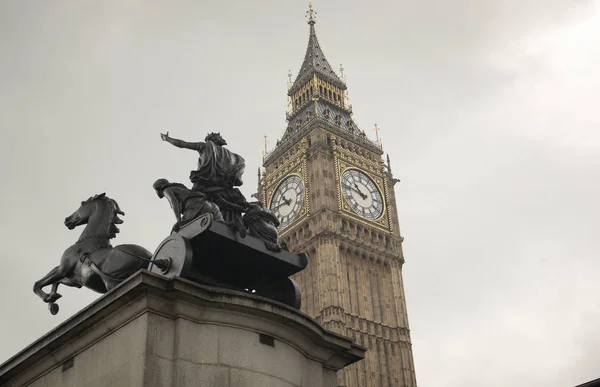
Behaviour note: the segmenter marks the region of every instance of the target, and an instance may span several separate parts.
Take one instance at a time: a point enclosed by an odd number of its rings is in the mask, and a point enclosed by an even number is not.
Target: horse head
[[[116,201],[106,196],[106,194],[102,193],[89,198],[81,203],[80,207],[72,214],[65,219],[64,223],[67,228],[71,230],[78,226],[88,223],[94,214],[100,213],[106,221],[108,229],[107,232],[110,237],[114,237],[120,230],[115,225],[123,222],[117,215],[125,215],[120,209]],[[103,223],[100,218],[97,218],[98,223]]]
[[[95,205],[94,201],[101,198],[105,197],[105,193],[103,193],[89,198],[81,203],[80,207],[74,212],[70,216],[66,217],[64,223],[67,228],[71,230],[80,225],[87,224],[91,216],[95,211]]]

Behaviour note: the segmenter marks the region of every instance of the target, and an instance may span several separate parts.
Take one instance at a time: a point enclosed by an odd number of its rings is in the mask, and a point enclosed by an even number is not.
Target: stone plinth
[[[26,385],[30,387],[76,386],[145,387],[159,386],[272,387],[331,387],[337,385],[336,371],[363,358],[365,350],[349,339],[326,330],[311,318],[288,306],[249,294],[207,287],[180,278],[168,279],[142,270],[0,366],[0,385],[14,387]]]

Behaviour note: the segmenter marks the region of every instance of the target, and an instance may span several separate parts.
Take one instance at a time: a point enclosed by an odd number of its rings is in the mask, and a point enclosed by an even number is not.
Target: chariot
[[[284,249],[278,252],[267,249],[263,241],[251,235],[243,237],[222,222],[213,221],[212,214],[204,214],[179,229],[161,242],[152,257],[149,270],[167,277],[181,277],[201,284],[250,293],[283,303],[299,310],[301,303],[300,291],[297,283],[290,276],[304,269],[308,263],[308,254],[294,254]]]

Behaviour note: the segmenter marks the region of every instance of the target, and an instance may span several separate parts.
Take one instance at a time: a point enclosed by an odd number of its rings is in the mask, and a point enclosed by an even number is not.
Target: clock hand
[[[273,211],[277,210],[278,209],[282,206],[287,205],[287,203],[285,202],[281,202],[283,203],[280,203],[276,206],[270,209]]]
[[[286,199],[284,195],[283,198],[282,196],[283,202],[278,204],[278,205],[270,209],[272,210],[272,211],[277,209],[281,207],[282,206],[286,205],[290,205],[292,201],[292,199]]]
[[[356,183],[354,183],[354,186],[356,189],[360,194],[363,199],[366,199],[367,195],[363,193],[362,192],[359,187],[358,187]]]
[[[282,194],[282,198],[285,204],[287,205],[291,204],[292,200],[291,198],[289,199],[288,199],[283,195]]]
[[[342,184],[346,187],[352,190],[353,190],[359,194],[363,199],[363,200],[367,198],[367,196],[365,195],[358,189],[346,184]]]
[[[343,184],[343,186],[358,193],[362,197],[362,192],[354,187],[347,184]]]

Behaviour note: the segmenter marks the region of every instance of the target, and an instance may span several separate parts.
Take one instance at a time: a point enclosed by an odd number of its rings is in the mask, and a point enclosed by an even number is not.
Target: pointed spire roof
[[[310,3],[308,12],[307,10],[308,22],[310,28],[310,32],[308,45],[302,65],[294,82],[289,91],[290,96],[309,79],[315,74],[319,76],[344,90],[346,89],[346,85],[337,75],[325,57],[317,38],[315,30],[315,18],[316,12],[314,12]]]

